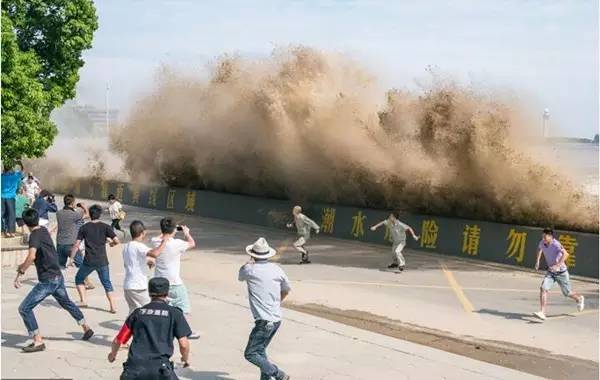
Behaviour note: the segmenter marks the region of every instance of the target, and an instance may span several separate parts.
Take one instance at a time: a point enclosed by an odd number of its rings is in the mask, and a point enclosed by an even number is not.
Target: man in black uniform
[[[133,337],[127,360],[123,365],[124,369],[120,380],[152,380],[156,379],[165,380],[175,380],[179,378],[175,374],[173,364],[170,360],[174,350],[173,339],[178,339],[182,362],[187,368],[190,349],[188,337],[192,332],[181,310],[168,304],[166,300],[169,290],[169,281],[165,278],[158,277],[150,280],[148,288],[151,299],[150,303],[132,312],[113,341],[111,351],[108,356],[109,362],[114,362],[121,345],[125,344]]]

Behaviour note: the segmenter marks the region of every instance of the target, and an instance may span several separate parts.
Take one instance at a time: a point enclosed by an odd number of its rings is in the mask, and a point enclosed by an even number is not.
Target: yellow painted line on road
[[[452,289],[462,305],[464,310],[468,313],[473,314],[474,308],[473,306],[464,293],[462,289],[456,280],[453,274],[447,267],[444,263],[440,263],[442,269]]]

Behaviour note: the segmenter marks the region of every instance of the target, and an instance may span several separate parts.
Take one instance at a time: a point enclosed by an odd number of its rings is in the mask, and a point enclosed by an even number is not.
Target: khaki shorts
[[[150,299],[149,294],[147,289],[142,290],[128,289],[124,289],[124,296],[129,308],[129,315],[136,309],[150,303]]]

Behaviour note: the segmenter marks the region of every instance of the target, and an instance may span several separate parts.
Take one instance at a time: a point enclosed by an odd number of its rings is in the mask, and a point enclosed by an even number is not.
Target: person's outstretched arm
[[[417,236],[412,228],[413,227],[407,226],[408,227],[407,229],[412,236],[414,240],[419,240],[419,236]]]
[[[386,221],[387,220],[384,220],[374,225],[370,228],[372,232],[376,230],[383,225]]]
[[[307,221],[309,225],[309,226],[317,232],[315,233],[319,233],[320,229],[320,226],[315,222],[311,219],[309,217],[305,216],[306,223]]]

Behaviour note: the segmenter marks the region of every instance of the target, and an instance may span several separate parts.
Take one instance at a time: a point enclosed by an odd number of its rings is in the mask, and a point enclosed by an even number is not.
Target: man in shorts
[[[293,208],[292,212],[294,219],[294,223],[287,224],[288,229],[296,225],[298,238],[293,244],[294,248],[302,254],[300,264],[308,264],[312,262],[309,259],[309,254],[305,246],[310,238],[311,231],[313,228],[318,235],[320,231],[320,227],[311,219],[302,213],[302,207],[297,205]]]
[[[392,254],[393,262],[388,267],[388,269],[392,269],[397,268],[401,273],[404,269],[405,261],[402,251],[406,245],[406,234],[408,231],[416,242],[419,238],[412,228],[399,220],[399,213],[394,212],[389,215],[389,218],[371,227],[371,231],[374,231],[384,224],[388,228],[389,228],[393,243],[392,248]]]
[[[112,247],[120,243],[111,227],[99,220],[102,213],[102,208],[98,205],[92,205],[89,209],[89,213],[91,221],[83,225],[79,230],[76,241],[71,250],[69,266],[74,266],[73,262],[81,242],[85,240],[85,252],[84,259],[75,277],[75,283],[79,294],[82,307],[87,307],[86,294],[85,278],[89,276],[92,272],[96,271],[101,283],[104,288],[110,307],[109,311],[114,314],[117,312],[115,307],[113,295],[114,290],[110,279],[109,264],[106,249],[107,239]]]
[[[543,253],[548,268],[540,288],[540,311],[533,313],[536,317],[542,320],[546,319],[545,309],[546,309],[548,291],[553,287],[555,283],[558,283],[564,296],[571,298],[577,302],[577,309],[580,313],[585,308],[584,297],[572,291],[568,270],[565,264],[569,254],[557,239],[554,238],[554,231],[550,228],[544,228],[542,238],[539,244],[535,269],[538,270],[540,266],[540,260]]]
[[[148,267],[154,265],[153,255],[159,255],[167,243],[163,239],[157,248],[151,249],[143,242],[146,236],[145,227],[143,223],[138,220],[133,220],[130,225],[130,231],[132,240],[124,246],[122,254],[125,271],[125,277],[123,285],[125,299],[129,307],[129,315],[136,309],[150,303],[150,298],[147,287],[148,281],[147,275]]]
[[[178,226],[172,218],[167,217],[160,220],[161,235],[152,239],[153,247],[158,248],[161,244],[165,244],[164,250],[160,251],[147,252],[149,256],[156,258],[154,278],[161,277],[166,278],[170,284],[168,299],[170,304],[182,310],[185,315],[189,315],[192,312],[187,289],[180,275],[181,261],[181,257],[183,253],[195,247],[195,242],[187,226]],[[178,227],[183,233],[185,240],[175,238]],[[197,334],[191,334],[190,339],[197,339]]]

